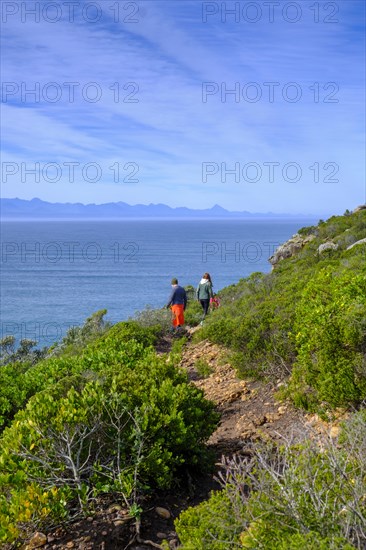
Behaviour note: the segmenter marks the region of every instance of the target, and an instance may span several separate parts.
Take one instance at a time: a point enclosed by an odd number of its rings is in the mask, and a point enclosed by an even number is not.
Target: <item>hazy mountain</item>
[[[133,206],[123,202],[99,204],[63,203],[49,203],[36,198],[29,200],[3,198],[0,202],[2,219],[89,219],[120,219],[143,218],[252,218],[293,218],[310,217],[305,215],[275,214],[270,212],[264,213],[253,213],[246,211],[231,212],[216,204],[211,209],[191,209],[184,207],[173,208],[163,204],[151,204],[147,205],[139,204]]]

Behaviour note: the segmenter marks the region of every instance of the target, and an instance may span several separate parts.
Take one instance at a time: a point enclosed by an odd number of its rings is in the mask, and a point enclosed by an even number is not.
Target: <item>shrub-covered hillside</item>
[[[2,427],[6,426],[0,439],[0,542],[9,543],[32,533],[36,528],[61,522],[80,513],[91,514],[103,495],[114,495],[138,522],[143,496],[159,488],[169,488],[177,479],[182,468],[202,466],[205,462],[204,443],[215,428],[218,418],[212,404],[204,399],[201,391],[189,384],[186,373],[177,368],[174,352],[168,357],[158,356],[151,345],[156,341],[158,328],[144,328],[135,322],[123,322],[103,331],[87,331],[69,334],[60,348],[53,350],[54,354],[34,364],[26,361],[10,362],[0,368],[0,402]]]
[[[275,268],[269,274],[255,273],[220,292],[221,306],[210,314],[193,338],[207,339],[224,347],[239,376],[273,381],[282,389],[278,399],[291,399],[294,406],[317,412],[329,420],[340,407],[348,418],[335,439],[309,437],[305,431],[294,441],[288,433],[252,441],[240,431],[240,453],[222,458],[218,473],[223,488],[196,507],[186,509],[175,522],[182,550],[226,550],[234,548],[273,550],[365,550],[366,540],[366,208],[302,229],[276,252],[271,261]],[[82,516],[93,516],[103,502],[118,501],[135,524],[134,540],[138,542],[141,514],[149,496],[159,489],[175,491],[183,471],[190,480],[192,472],[209,471],[205,444],[220,420],[212,405],[179,365],[181,352],[195,348],[187,339],[177,340],[166,334],[170,324],[168,311],[147,309],[131,321],[109,326],[104,321],[105,309],[90,316],[83,327],[71,329],[61,343],[45,350],[33,350],[34,342],[24,340],[16,351],[11,336],[1,342],[0,381],[0,543],[11,549],[34,533]],[[186,314],[187,325],[199,325],[202,311],[189,287],[190,300]],[[210,376],[209,365],[195,355],[195,370],[203,376]],[[265,384],[255,381],[256,391]],[[167,543],[154,546],[167,549]],[[202,342],[204,349],[213,344]]]
[[[242,376],[286,378],[290,375],[287,392],[296,405],[311,409],[327,408],[360,404],[366,396],[366,209],[342,216],[334,216],[325,222],[321,221],[317,226],[304,228],[283,247],[270,274],[253,273],[249,278],[221,291],[222,307],[212,315],[199,336],[226,346],[232,351],[232,361]]]
[[[183,512],[176,522],[176,529],[182,544],[181,550],[227,550],[234,548],[253,550],[364,550],[366,546],[366,416],[364,410],[356,413],[347,421],[337,441],[325,440],[321,447],[311,439],[295,444],[284,439],[280,445],[259,443],[252,445],[246,443],[242,453],[223,460],[221,474],[222,490],[214,492],[208,500]]]
[[[302,440],[292,441],[288,434],[279,441],[255,442],[243,441],[243,452],[222,460],[220,474],[222,489],[213,493],[208,500],[183,512],[176,522],[176,530],[182,544],[182,550],[227,550],[231,548],[254,550],[364,550],[366,546],[366,272],[366,209],[333,218],[314,227],[305,228],[278,251],[273,259],[274,269],[268,276],[258,273],[222,291],[222,307],[212,315],[199,336],[227,346],[231,351],[232,361],[242,376],[260,377],[284,382],[282,396],[290,398],[295,405],[316,410],[331,417],[332,408],[342,406],[348,409],[348,419],[341,428],[339,437],[319,440],[303,431]]]

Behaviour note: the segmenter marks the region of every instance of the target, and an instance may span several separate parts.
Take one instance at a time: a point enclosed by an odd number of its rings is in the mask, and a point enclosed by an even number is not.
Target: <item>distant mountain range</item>
[[[36,198],[29,200],[2,198],[0,202],[0,212],[2,220],[47,219],[51,220],[58,219],[68,220],[87,219],[109,219],[118,220],[137,218],[163,218],[172,219],[181,218],[186,219],[203,218],[207,219],[228,218],[307,218],[315,216],[307,215],[275,214],[271,212],[263,213],[253,213],[246,211],[228,211],[217,204],[209,209],[191,209],[184,207],[173,208],[164,204],[151,204],[147,205],[139,204],[133,206],[123,202],[107,203],[98,205],[94,204],[70,203],[49,203]]]

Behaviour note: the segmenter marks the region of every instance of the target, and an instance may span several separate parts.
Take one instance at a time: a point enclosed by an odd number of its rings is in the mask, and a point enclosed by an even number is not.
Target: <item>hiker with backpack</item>
[[[212,281],[209,273],[205,273],[197,287],[196,291],[196,295],[197,299],[201,305],[203,312],[203,317],[200,324],[202,325],[205,318],[208,313],[210,301],[214,296],[212,288]]]

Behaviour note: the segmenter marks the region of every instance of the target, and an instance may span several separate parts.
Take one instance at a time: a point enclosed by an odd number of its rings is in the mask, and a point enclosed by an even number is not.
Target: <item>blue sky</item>
[[[364,35],[365,3],[357,0],[323,1],[278,1],[202,2],[198,0],[101,1],[2,1],[2,197],[37,198],[53,202],[95,202],[160,203],[206,209],[217,203],[230,210],[266,211],[326,215],[343,212],[365,202],[365,170]]]

